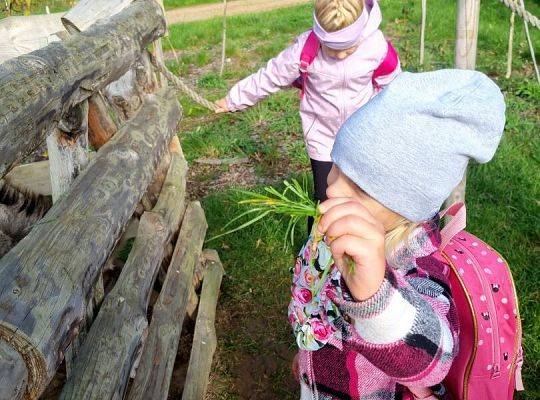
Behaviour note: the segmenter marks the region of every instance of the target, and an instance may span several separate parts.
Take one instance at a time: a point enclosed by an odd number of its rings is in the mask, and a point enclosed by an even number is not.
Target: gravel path
[[[212,3],[188,7],[184,7],[166,11],[166,17],[169,24],[173,24],[196,21],[218,17],[223,15],[223,3]],[[311,0],[236,0],[228,2],[226,15],[231,16],[243,14],[261,12],[308,3]]]

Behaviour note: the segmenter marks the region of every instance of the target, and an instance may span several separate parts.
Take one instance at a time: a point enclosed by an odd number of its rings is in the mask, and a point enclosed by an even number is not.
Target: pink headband
[[[339,50],[344,50],[357,45],[362,38],[362,34],[369,20],[370,12],[368,5],[366,4],[360,17],[352,24],[338,31],[332,32],[327,32],[319,23],[314,12],[313,16],[314,22],[313,27],[313,31],[321,43],[332,49]],[[373,8],[376,8],[376,2],[373,2]]]

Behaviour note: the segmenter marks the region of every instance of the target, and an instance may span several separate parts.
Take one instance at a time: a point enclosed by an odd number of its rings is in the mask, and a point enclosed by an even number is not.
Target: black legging
[[[314,198],[316,202],[324,202],[327,198],[326,194],[327,184],[327,178],[329,174],[333,164],[332,162],[321,161],[310,159],[312,168],[314,188]],[[308,219],[308,233],[310,233],[314,220],[310,216]]]

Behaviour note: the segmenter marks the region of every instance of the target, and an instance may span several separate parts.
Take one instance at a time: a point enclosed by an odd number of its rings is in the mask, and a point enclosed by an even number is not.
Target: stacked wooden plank
[[[0,399],[38,399],[65,362],[67,372],[59,399],[167,399],[185,314],[196,318],[195,335],[184,399],[198,399],[204,396],[216,340],[214,327],[215,311],[223,270],[216,252],[202,252],[207,225],[201,204],[186,200],[187,166],[176,135],[182,111],[173,90],[159,83],[148,59],[147,47],[165,32],[163,9],[153,0],[123,1],[118,13],[108,18],[96,8],[99,2],[80,2],[78,7],[90,7],[64,16],[78,15],[84,26],[76,29],[78,20],[63,22],[71,28],[63,40],[0,64],[0,177],[4,177],[19,161],[47,139],[51,159],[39,165],[38,171],[49,171],[49,182],[36,184],[34,174],[8,174],[3,185],[13,182],[25,187],[25,177],[53,197],[54,205],[25,237],[0,259]],[[117,91],[115,95],[131,111],[119,110],[108,95],[119,80],[130,85],[130,98]],[[126,262],[115,262],[127,242],[131,247]],[[134,241],[127,241],[125,232],[137,226]],[[203,279],[200,301],[194,288]],[[159,271],[165,278],[161,285],[155,283]],[[96,151],[86,158],[89,144]],[[167,254],[167,248],[174,248],[171,258]]]

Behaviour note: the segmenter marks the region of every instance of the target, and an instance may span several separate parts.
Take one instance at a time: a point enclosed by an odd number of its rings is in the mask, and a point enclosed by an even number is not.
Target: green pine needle
[[[252,207],[229,221],[222,229],[225,229],[247,216],[251,218],[236,227],[215,236],[207,240],[208,242],[243,229],[259,221],[268,215],[272,214],[290,218],[287,227],[284,239],[285,247],[294,243],[294,233],[298,223],[308,217],[312,217],[316,219],[319,215],[318,206],[310,197],[305,185],[301,185],[295,178],[290,181],[284,181],[285,188],[281,193],[273,187],[265,187],[263,194],[243,190],[238,192],[245,197],[238,204]]]

